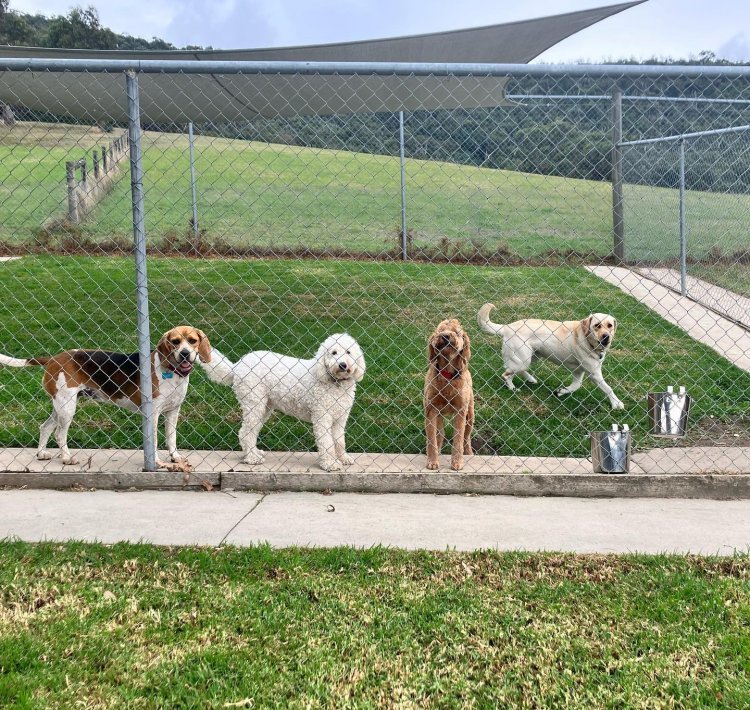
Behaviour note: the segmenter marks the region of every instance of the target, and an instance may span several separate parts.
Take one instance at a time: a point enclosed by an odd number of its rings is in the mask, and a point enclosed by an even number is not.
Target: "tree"
[[[13,45],[21,45],[29,43],[32,39],[34,33],[25,16],[10,9],[9,0],[0,0],[0,44]]]
[[[59,48],[86,49],[117,49],[117,42],[115,33],[101,25],[96,7],[90,6],[86,8],[76,7],[72,8],[67,16],[57,16],[50,21],[45,46]]]

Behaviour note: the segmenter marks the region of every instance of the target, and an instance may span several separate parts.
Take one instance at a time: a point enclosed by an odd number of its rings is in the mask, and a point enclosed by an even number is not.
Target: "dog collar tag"
[[[162,373],[162,379],[172,379],[174,375],[174,372],[164,371]]]

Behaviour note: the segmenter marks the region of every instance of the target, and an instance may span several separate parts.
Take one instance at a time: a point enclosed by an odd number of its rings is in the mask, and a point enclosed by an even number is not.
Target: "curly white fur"
[[[339,470],[353,461],[345,450],[345,426],[354,401],[356,385],[364,377],[366,366],[361,348],[353,337],[346,333],[331,335],[322,343],[313,359],[298,359],[267,351],[252,351],[234,364],[214,348],[210,362],[201,363],[212,381],[232,386],[242,409],[243,421],[239,435],[245,464],[261,464],[264,460],[263,452],[257,448],[257,438],[264,423],[277,410],[305,421],[312,422],[321,468],[327,471]]]

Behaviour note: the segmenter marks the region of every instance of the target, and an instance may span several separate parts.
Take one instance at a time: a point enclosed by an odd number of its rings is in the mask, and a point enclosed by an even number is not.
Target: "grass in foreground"
[[[426,367],[426,339],[436,324],[447,316],[459,316],[472,337],[472,369],[478,403],[474,442],[477,454],[587,456],[589,431],[608,429],[613,421],[630,424],[638,448],[650,448],[657,442],[647,435],[646,393],[683,383],[694,397],[693,421],[712,415],[720,419],[746,413],[750,407],[750,376],[628,296],[579,268],[501,268],[337,261],[254,261],[163,259],[149,260],[152,339],[177,323],[191,323],[205,330],[216,347],[234,359],[251,350],[268,349],[300,357],[311,357],[326,335],[347,330],[359,340],[369,364],[346,430],[348,447],[352,452],[399,452],[424,455],[422,392]],[[93,347],[131,352],[137,349],[133,264],[129,258],[27,257],[0,267],[0,312],[4,353],[22,357],[46,354],[73,347]],[[612,312],[620,323],[614,345],[604,365],[604,375],[628,409],[613,413],[605,396],[589,382],[569,398],[557,399],[552,391],[571,380],[567,370],[540,362],[534,370],[540,385],[520,385],[513,394],[503,386],[499,340],[479,333],[475,319],[478,308],[487,300],[496,303],[495,322],[507,322],[532,315],[544,318],[583,318],[592,311]],[[200,370],[193,374],[178,434],[181,449],[237,449],[240,413],[231,388],[211,384]],[[0,445],[36,446],[39,425],[49,414],[50,401],[41,388],[39,369],[3,369],[0,373]],[[83,402],[70,430],[71,447],[141,447],[140,418],[116,407]],[[263,428],[259,446],[272,450],[315,450],[310,425],[277,415]]]
[[[716,559],[655,556],[607,556],[558,554],[405,552],[382,549],[162,549],[144,545],[30,544],[0,542],[0,705],[7,707],[212,707],[429,706],[452,707],[744,707],[750,694],[750,564],[747,557]]]

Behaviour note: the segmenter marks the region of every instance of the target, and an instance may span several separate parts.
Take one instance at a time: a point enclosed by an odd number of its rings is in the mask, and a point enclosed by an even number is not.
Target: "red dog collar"
[[[439,374],[447,380],[451,380],[460,377],[460,371],[455,371],[451,373],[449,370],[445,369],[443,370],[439,370]]]

